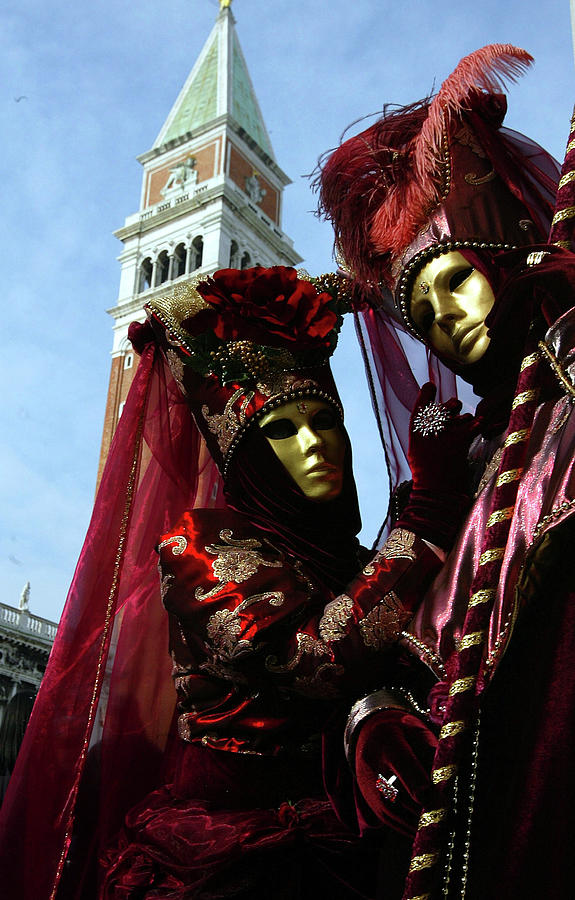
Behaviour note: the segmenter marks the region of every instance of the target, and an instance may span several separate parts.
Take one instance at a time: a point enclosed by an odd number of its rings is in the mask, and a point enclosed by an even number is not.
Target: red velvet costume
[[[321,780],[321,732],[343,700],[367,690],[381,678],[381,652],[393,642],[408,616],[398,598],[409,608],[416,599],[410,588],[430,579],[440,566],[436,555],[412,533],[396,531],[382,551],[337,598],[297,560],[281,552],[243,516],[218,510],[195,510],[186,514],[160,543],[162,588],[171,623],[171,648],[178,699],[178,730],[182,741],[174,784],[146,799],[128,818],[119,852],[109,853],[105,897],[121,897],[127,888],[170,889],[172,897],[211,896],[210,890],[232,891],[242,883],[242,897],[267,897],[274,867],[287,865],[293,871],[278,897],[313,897],[322,889],[340,897],[375,896],[377,851],[369,844],[361,844],[341,825],[323,795]],[[211,828],[217,836],[217,847],[206,841]],[[300,885],[303,861],[309,871]],[[353,870],[362,858],[361,875]]]
[[[374,354],[385,347],[391,315],[403,319],[403,329],[432,344],[411,317],[410,298],[431,291],[421,268],[445,253],[458,252],[486,277],[496,300],[486,320],[491,342],[482,359],[468,366],[441,359],[483,398],[478,408],[483,433],[473,449],[479,483],[476,501],[446,562],[411,622],[405,648],[434,669],[440,682],[430,693],[431,721],[442,728],[403,897],[463,897],[484,900],[572,896],[575,719],[574,580],[570,560],[575,520],[574,321],[575,265],[571,241],[545,246],[551,215],[552,160],[523,137],[500,129],[505,100],[497,92],[502,74],[515,75],[530,59],[523,50],[495,44],[463,60],[435,97],[391,113],[331,155],[323,171],[324,208],[334,221],[339,249],[378,309],[367,314],[365,330]],[[377,735],[382,759],[391,760],[398,723],[384,723]],[[408,360],[398,374],[398,353],[388,382],[410,384]],[[396,310],[392,313],[388,298],[374,295],[374,282],[395,290]],[[404,741],[411,744],[415,758],[425,745],[414,730],[404,729]],[[553,222],[571,221],[573,197]],[[385,398],[385,356],[375,361]],[[572,168],[559,185],[572,184]],[[413,767],[415,784],[422,775]]]
[[[319,503],[307,499],[289,476],[257,426],[258,417],[288,401],[317,397],[338,411],[338,400],[328,367],[317,365],[286,373],[245,386],[238,374],[230,385],[223,375],[200,380],[194,369],[201,347],[188,336],[202,329],[194,316],[189,323],[179,299],[151,306],[152,324],[219,465],[226,474],[225,489],[229,510],[195,509],[184,514],[159,543],[162,596],[170,617],[171,652],[178,699],[178,732],[182,742],[175,748],[168,785],[148,796],[128,814],[119,844],[108,849],[102,898],[141,896],[221,896],[268,897],[278,865],[286,870],[286,883],[273,889],[278,897],[315,897],[322,892],[343,897],[375,897],[379,848],[354,836],[338,819],[323,791],[321,768],[321,738],[332,719],[360,695],[381,684],[385,655],[410,617],[423,583],[429,583],[440,566],[436,553],[411,531],[397,529],[372,561],[362,566],[355,536],[359,523],[347,436],[343,487],[337,498]],[[200,285],[199,290],[227,305],[231,283],[235,295],[253,279],[252,272],[215,274],[217,288]],[[272,274],[253,270],[267,288],[261,300],[264,319],[273,299]],[[316,321],[330,322],[319,301],[308,290]],[[467,435],[468,417],[453,420],[453,428]],[[221,319],[228,328],[234,309]],[[198,303],[193,294],[185,303]]]

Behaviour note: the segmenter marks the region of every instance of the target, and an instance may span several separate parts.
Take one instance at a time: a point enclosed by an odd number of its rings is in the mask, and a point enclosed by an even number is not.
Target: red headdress
[[[220,471],[226,475],[235,451],[246,430],[272,408],[291,399],[314,395],[336,406],[341,419],[343,414],[329,364],[342,322],[342,280],[333,275],[315,279],[299,277],[295,269],[277,266],[268,269],[257,267],[241,271],[230,269],[220,270],[207,280],[194,279],[149,303],[146,307],[150,320],[178,386],[192,410],[195,420]]]
[[[464,58],[434,97],[401,109],[387,110],[374,125],[343,143],[325,162],[319,180],[321,210],[334,224],[338,251],[354,275],[372,288],[381,281],[393,288],[402,268],[417,251],[433,243],[451,241],[506,245],[525,244],[546,239],[553,207],[557,170],[555,162],[544,150],[523,136],[502,128],[507,101],[500,91],[506,79],[514,79],[531,63],[532,57],[525,51],[507,44],[486,46]]]
[[[515,246],[547,241],[559,172],[556,161],[531,139],[502,127],[507,99],[500,93],[505,81],[516,77],[532,62],[529,54],[508,44],[486,46],[464,58],[434,96],[402,108],[385,107],[383,116],[363,132],[346,140],[326,158],[316,182],[320,190],[320,211],[334,223],[336,252],[360,285],[370,307],[356,318],[383,441],[389,458],[392,487],[409,475],[405,459],[409,418],[420,383],[431,379],[438,385],[438,400],[445,400],[457,393],[454,375],[422,346],[418,351],[405,331],[416,337],[406,302],[414,276],[430,255],[453,249],[497,253]]]

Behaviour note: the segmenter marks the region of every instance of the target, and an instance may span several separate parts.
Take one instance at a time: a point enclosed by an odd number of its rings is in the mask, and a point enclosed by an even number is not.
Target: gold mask
[[[304,398],[297,401],[290,401],[271,411],[259,421],[259,425],[275,453],[295,483],[307,498],[321,502],[336,498],[342,491],[346,445],[337,414],[329,404],[315,398]]]
[[[477,362],[484,354],[490,342],[485,321],[494,304],[494,295],[487,279],[458,251],[450,251],[433,258],[420,269],[413,284],[410,300],[411,317],[416,328],[430,346],[443,356],[464,366]]]

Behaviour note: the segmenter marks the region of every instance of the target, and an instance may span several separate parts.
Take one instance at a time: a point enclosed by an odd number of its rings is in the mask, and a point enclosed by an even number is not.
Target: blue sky
[[[0,430],[0,601],[16,605],[25,581],[32,581],[31,611],[54,619],[59,616],[91,512],[110,361],[112,319],[104,312],[116,303],[121,245],[112,234],[138,206],[142,170],[135,157],[151,147],[216,18],[218,0],[139,0],[138,5],[121,0],[23,0],[0,14],[0,88],[2,203],[3,347],[0,356],[3,426]],[[510,91],[507,124],[537,140],[559,157],[563,155],[573,101],[573,57],[568,0],[547,0],[544,6],[531,0],[396,3],[340,0],[312,4],[307,0],[233,0],[237,29],[279,164],[295,182],[286,190],[283,225],[312,274],[332,269],[330,228],[313,217],[314,200],[306,177],[323,151],[336,145],[344,128],[358,117],[378,111],[384,102],[406,103],[422,97],[450,73],[462,55],[490,42],[510,42],[530,50],[537,63]],[[348,413],[365,524],[364,540],[372,538],[386,509],[384,461],[373,426],[360,363],[352,335],[347,329],[335,368]]]

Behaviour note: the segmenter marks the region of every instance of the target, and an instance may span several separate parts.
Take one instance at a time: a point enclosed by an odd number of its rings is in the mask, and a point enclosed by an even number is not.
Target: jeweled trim
[[[301,388],[285,392],[269,400],[240,426],[228,447],[223,466],[222,475],[226,478],[230,463],[236,450],[246,431],[272,410],[288,402],[306,397],[315,398],[329,403],[337,412],[342,423],[344,419],[343,410],[340,403],[330,394],[316,386],[317,387]]]
[[[434,258],[452,251],[457,251],[463,249],[474,249],[505,252],[518,248],[514,245],[503,243],[472,241],[450,241],[443,243],[437,243],[425,248],[417,253],[404,268],[397,285],[395,297],[396,307],[401,315],[403,320],[411,334],[417,338],[420,342],[425,343],[424,339],[415,326],[410,316],[409,307],[409,292],[412,281],[427,258]]]

